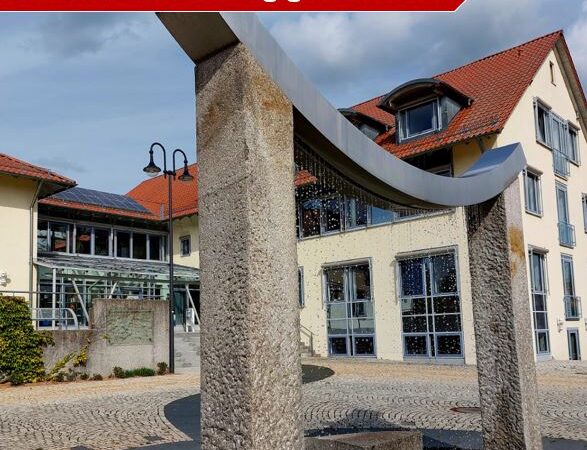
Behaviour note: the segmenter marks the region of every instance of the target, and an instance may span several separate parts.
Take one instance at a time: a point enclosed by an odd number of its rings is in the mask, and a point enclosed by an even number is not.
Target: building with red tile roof
[[[54,172],[50,170],[24,161],[0,152],[0,174],[27,178],[33,180],[42,182],[39,197],[41,198],[72,187],[76,185],[75,181]]]
[[[466,95],[472,100],[470,105],[461,109],[446,128],[421,138],[398,144],[395,116],[379,105],[386,95],[379,96],[349,108],[366,115],[386,125],[388,130],[378,135],[375,141],[388,151],[401,158],[408,158],[470,139],[501,132],[519,101],[548,55],[553,49],[558,48],[564,64],[568,66],[571,77],[569,81],[577,94],[578,107],[583,110],[583,115],[587,109],[584,93],[580,87],[580,83],[561,30],[556,31],[507,50],[483,58],[446,72],[434,76],[433,79],[446,83]]]

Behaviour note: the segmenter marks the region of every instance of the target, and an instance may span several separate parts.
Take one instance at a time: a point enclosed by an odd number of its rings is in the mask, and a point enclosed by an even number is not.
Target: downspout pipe
[[[30,229],[29,250],[29,304],[30,308],[33,308],[33,294],[34,288],[33,284],[34,272],[34,238],[36,227],[35,228],[34,211],[35,205],[37,204],[40,192],[44,182],[43,180],[40,180],[37,185],[37,187],[29,209],[30,216],[29,231]]]

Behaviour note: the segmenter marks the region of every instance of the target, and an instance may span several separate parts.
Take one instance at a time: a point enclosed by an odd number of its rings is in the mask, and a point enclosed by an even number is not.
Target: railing
[[[314,349],[314,335],[309,329],[302,325],[300,325],[300,333],[305,336],[308,341],[308,345],[310,350],[310,352],[313,356],[315,354]]]
[[[565,315],[566,320],[577,320],[582,317],[581,298],[577,296],[564,295]]]
[[[563,152],[557,150],[553,150],[553,165],[555,174],[560,176],[566,178],[570,175],[570,166],[568,158]]]
[[[558,222],[559,237],[559,241],[561,245],[569,247],[574,247],[576,244],[575,231],[575,227],[571,224],[564,222]]]
[[[62,329],[65,330],[72,329],[76,330],[79,329],[78,319],[74,311],[70,308],[31,308],[31,320],[38,322],[38,328]]]

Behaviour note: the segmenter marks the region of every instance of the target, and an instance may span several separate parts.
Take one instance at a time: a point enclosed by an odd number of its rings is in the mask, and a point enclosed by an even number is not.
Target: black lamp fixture
[[[172,181],[176,178],[176,170],[175,158],[177,153],[182,153],[184,161],[183,173],[177,179],[182,182],[190,182],[194,180],[194,176],[189,173],[187,157],[185,153],[180,149],[175,149],[172,154],[172,170],[167,170],[167,154],[165,148],[160,143],[156,142],[151,145],[149,152],[149,164],[142,169],[148,176],[152,177],[156,176],[162,172],[161,168],[154,163],[154,148],[159,148],[163,154],[163,175],[168,181],[168,236],[167,249],[169,257],[169,367],[170,373],[174,373],[175,368],[174,353],[174,274],[173,251],[173,218],[172,189],[173,185]]]

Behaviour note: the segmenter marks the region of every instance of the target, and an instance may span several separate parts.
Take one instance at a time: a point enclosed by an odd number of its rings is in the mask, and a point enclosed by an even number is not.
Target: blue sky
[[[83,187],[124,194],[144,178],[141,168],[146,164],[148,146],[156,140],[171,148],[181,147],[195,161],[194,125],[195,119],[194,68],[153,14],[24,14],[0,13],[0,132],[2,141],[0,151],[48,167],[73,178]],[[564,30],[584,85],[587,81],[587,0],[468,0],[457,13],[381,13],[264,14],[260,17],[294,60],[336,107],[348,106],[387,91],[409,79],[434,74],[558,29]]]

